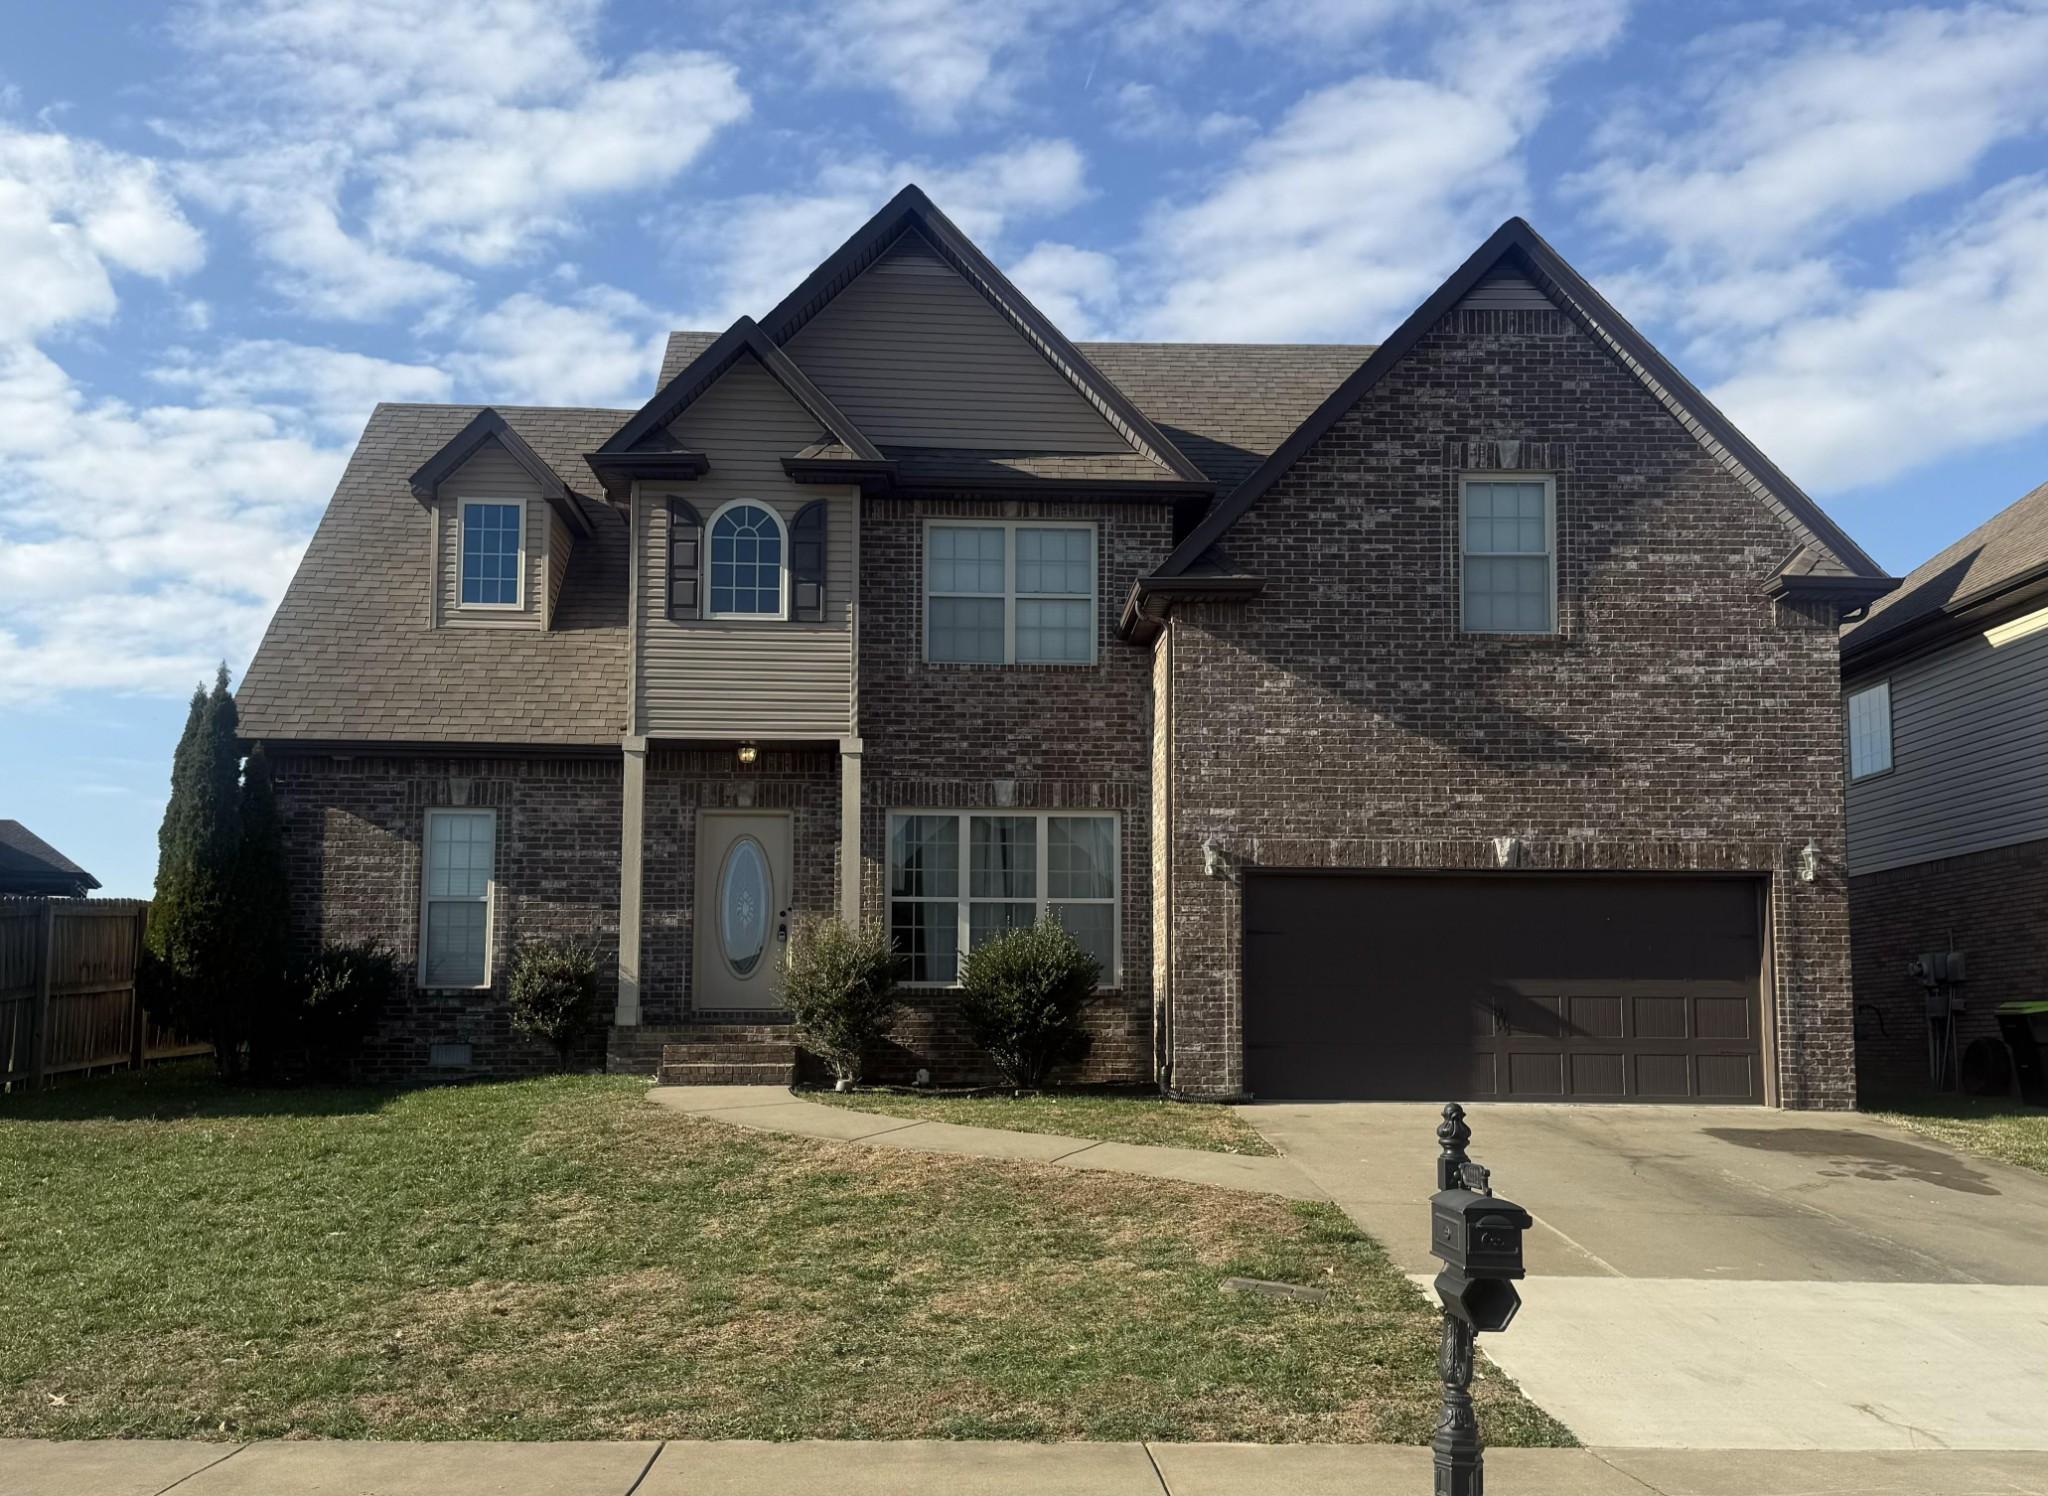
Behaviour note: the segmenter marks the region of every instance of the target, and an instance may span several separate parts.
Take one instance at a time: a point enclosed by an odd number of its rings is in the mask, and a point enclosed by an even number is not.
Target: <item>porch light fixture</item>
[[[1212,836],[1204,841],[1202,846],[1204,873],[1208,878],[1217,879],[1224,877],[1226,865],[1224,858],[1223,846],[1218,838]]]
[[[1816,842],[1810,839],[1799,853],[1797,875],[1800,883],[1811,884],[1817,880],[1819,868],[1820,850]]]
[[[758,747],[753,744],[742,744],[737,751],[737,756],[739,764],[746,767],[754,766],[758,758]]]

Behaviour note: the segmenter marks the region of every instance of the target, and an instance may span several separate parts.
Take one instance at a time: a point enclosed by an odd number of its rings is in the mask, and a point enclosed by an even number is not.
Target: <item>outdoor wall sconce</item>
[[[1224,878],[1226,869],[1223,847],[1219,839],[1212,836],[1204,841],[1202,846],[1204,875],[1213,879]]]
[[[1817,880],[1819,869],[1820,850],[1816,842],[1810,839],[1799,853],[1797,869],[1798,880],[1805,884],[1812,884]]]
[[[737,756],[739,764],[745,767],[752,767],[758,760],[758,749],[756,745],[750,744],[745,744],[738,747]]]

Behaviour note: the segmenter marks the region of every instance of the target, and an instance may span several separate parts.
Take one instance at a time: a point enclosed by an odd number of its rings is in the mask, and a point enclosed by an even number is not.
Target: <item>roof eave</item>
[[[674,452],[606,454],[599,452],[585,454],[585,460],[605,490],[607,499],[616,504],[624,502],[633,481],[654,479],[691,482],[709,472],[710,464],[707,455],[698,451],[679,450]]]
[[[1155,574],[1137,579],[1132,585],[1118,623],[1119,637],[1142,644],[1158,637],[1174,602],[1247,602],[1260,595],[1267,586],[1264,578],[1246,574],[1194,577],[1165,577]]]
[[[1943,646],[1958,637],[1974,633],[1987,625],[1993,615],[2048,599],[2048,561],[1992,585],[1953,599],[1940,609],[1888,630],[1865,637],[1862,629],[1851,630],[1840,644],[1843,673],[1871,669],[1878,665]]]

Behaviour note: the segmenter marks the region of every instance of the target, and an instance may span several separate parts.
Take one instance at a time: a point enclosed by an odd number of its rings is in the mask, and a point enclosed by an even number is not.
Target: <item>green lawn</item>
[[[1275,1150],[1233,1111],[1224,1106],[1168,1101],[1156,1096],[1125,1096],[1083,1093],[1020,1095],[921,1096],[881,1091],[805,1091],[808,1099],[878,1114],[1028,1132],[1059,1134],[1104,1141],[1187,1148],[1247,1155],[1271,1155]]]
[[[749,1133],[648,1106],[643,1081],[586,1076],[408,1092],[220,1090],[196,1067],[107,1079],[0,1102],[0,1435],[403,1438],[894,1437],[1427,1441],[1436,1411],[1435,1314],[1335,1209],[1187,1185],[1039,1166],[890,1152]],[[1570,1435],[1495,1375],[1478,1387],[1489,1438],[1500,1444],[1570,1443]],[[1232,1273],[1330,1287],[1321,1306],[1218,1292]]]
[[[1996,1159],[2048,1172],[2048,1109],[2021,1105],[2012,1101],[1949,1095],[1935,1097],[1893,1098],[1866,1107],[1869,1114],[1947,1143]]]

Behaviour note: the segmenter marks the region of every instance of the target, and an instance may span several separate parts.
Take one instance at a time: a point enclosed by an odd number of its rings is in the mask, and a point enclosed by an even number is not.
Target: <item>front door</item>
[[[695,929],[695,1008],[699,1010],[770,1010],[780,1007],[780,962],[787,939],[791,897],[792,832],[790,815],[782,812],[703,811],[699,820]]]

